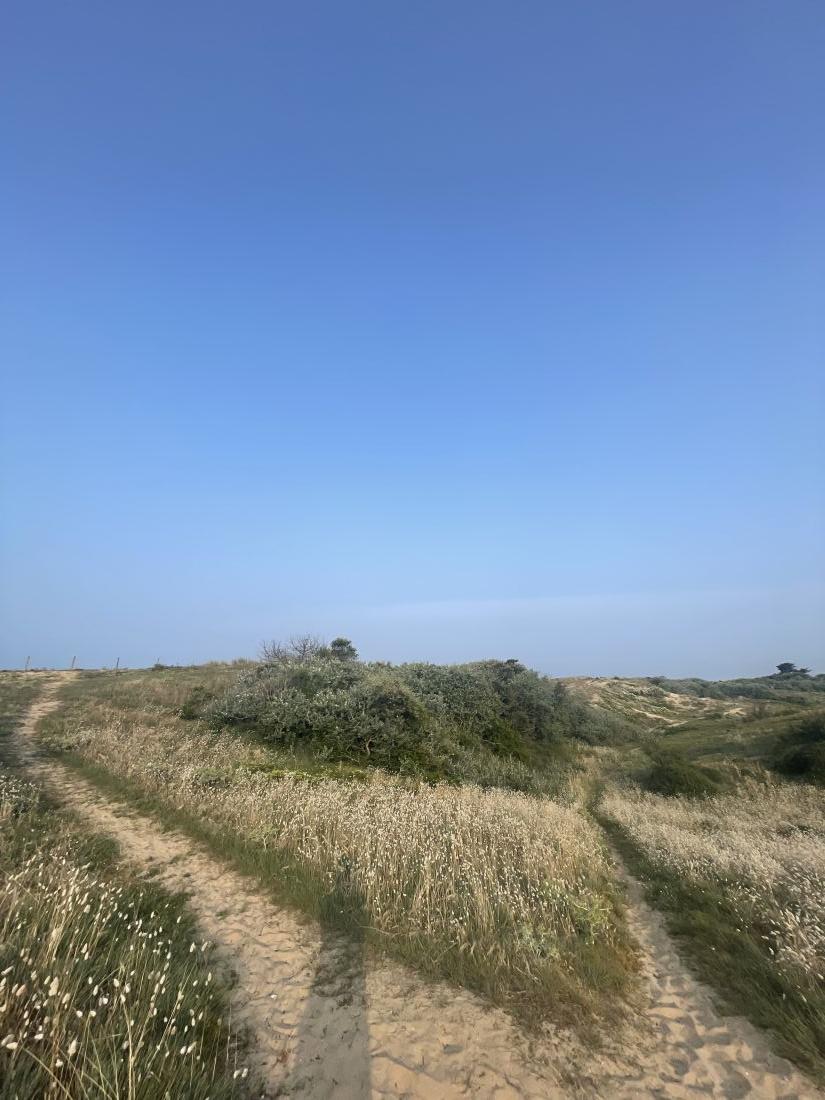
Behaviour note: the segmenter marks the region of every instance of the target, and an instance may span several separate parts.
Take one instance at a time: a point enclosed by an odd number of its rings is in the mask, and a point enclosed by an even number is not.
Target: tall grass
[[[517,1008],[540,1008],[571,1018],[594,1009],[609,1012],[634,963],[616,900],[611,870],[598,830],[571,806],[511,791],[406,780],[375,769],[354,779],[337,779],[273,770],[267,748],[229,733],[214,733],[199,724],[152,717],[149,722],[106,705],[96,709],[89,699],[45,720],[40,729],[46,742],[71,753],[69,757],[151,799],[169,816],[265,877],[281,896],[320,916],[357,924],[375,941],[432,973],[459,980]]]
[[[114,867],[107,847],[71,833],[64,821],[44,807],[37,789],[21,779],[0,771],[0,1099],[37,1100],[47,1096],[112,1100],[166,1100],[169,1096],[200,1100],[245,1096],[247,1071],[239,1062],[238,1046],[226,1026],[226,995],[212,976],[209,946],[197,938],[182,899],[148,885],[137,885]]]

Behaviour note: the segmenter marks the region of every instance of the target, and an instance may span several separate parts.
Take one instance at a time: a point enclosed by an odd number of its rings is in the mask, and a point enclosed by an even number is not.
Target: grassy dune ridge
[[[539,1009],[557,1018],[580,1019],[613,1009],[636,964],[620,912],[619,896],[598,828],[576,806],[511,790],[440,782],[290,754],[244,729],[216,730],[209,722],[178,717],[197,674],[186,669],[174,689],[175,672],[90,676],[67,687],[64,707],[41,722],[42,741],[101,781],[119,785],[120,793],[147,798],[167,819],[206,839],[215,849],[264,879],[279,897],[319,917],[358,927],[375,943],[431,973],[461,982],[527,1014]],[[207,684],[224,673],[206,669]]]

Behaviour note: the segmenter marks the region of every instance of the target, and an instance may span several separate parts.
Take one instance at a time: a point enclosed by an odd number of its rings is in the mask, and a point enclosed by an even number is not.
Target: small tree
[[[290,661],[304,662],[324,653],[325,648],[321,639],[312,635],[292,636],[287,644],[276,641],[263,644],[261,648],[261,660],[267,664],[279,664]]]
[[[315,657],[320,655],[324,649],[323,640],[315,635],[306,634],[306,635],[291,636],[289,643],[289,649],[293,657],[300,662],[308,661]]]
[[[277,664],[284,660],[287,655],[285,646],[280,642],[273,640],[274,641],[262,643],[260,649],[260,660],[266,664]]]
[[[797,671],[794,663],[790,662],[781,662],[776,667],[780,675],[786,675]]]
[[[337,637],[330,642],[329,647],[330,656],[342,661],[358,661],[358,653],[354,645],[349,639],[342,637]]]

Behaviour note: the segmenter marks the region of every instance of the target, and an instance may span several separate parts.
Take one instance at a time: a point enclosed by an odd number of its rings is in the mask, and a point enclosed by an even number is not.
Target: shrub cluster
[[[804,779],[809,782],[825,785],[825,714],[821,713],[799,721],[782,739],[782,745],[773,765],[775,770],[787,776]]]
[[[809,675],[806,670],[796,670],[789,673],[776,673],[768,676],[720,681],[709,681],[698,678],[670,679],[664,676],[647,677],[649,682],[665,691],[677,694],[695,696],[699,698],[724,700],[744,697],[756,700],[797,703],[816,702],[816,696],[825,692],[825,675]]]
[[[694,798],[707,797],[721,793],[732,788],[729,779],[721,769],[706,765],[697,764],[678,752],[667,749],[662,749],[652,754],[652,764],[644,778],[644,785],[647,790],[653,793],[672,797],[683,796]]]
[[[566,736],[598,741],[613,733],[618,723],[569,697],[564,685],[541,676],[515,660],[493,660],[454,667],[420,663],[399,665],[359,662],[341,638],[336,649],[324,646],[297,651],[278,646],[268,647],[261,662],[241,672],[232,686],[200,711],[194,700],[186,715],[201,713],[219,726],[242,725],[253,727],[268,740],[290,749],[303,748],[324,759],[358,761],[412,774],[462,777],[461,760],[470,752],[482,752],[528,764]]]

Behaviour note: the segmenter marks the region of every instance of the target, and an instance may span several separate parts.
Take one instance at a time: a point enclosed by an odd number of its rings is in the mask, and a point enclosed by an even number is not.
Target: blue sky
[[[262,639],[302,631],[351,635],[368,658],[451,660],[513,655],[554,673],[757,675],[783,658],[825,669],[825,387],[825,10],[819,0],[772,3],[326,3],[14,3],[6,10],[1,57],[0,290],[3,517],[1,664],[144,663],[252,655]]]

